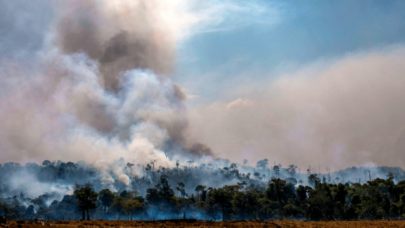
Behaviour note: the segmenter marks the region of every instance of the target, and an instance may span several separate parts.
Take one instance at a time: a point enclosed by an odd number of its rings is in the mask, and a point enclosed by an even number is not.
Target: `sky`
[[[405,16],[402,12],[405,7],[404,1],[289,1],[254,1],[258,6],[239,16],[239,12],[232,12],[236,15],[223,16],[221,25],[215,25],[212,32],[203,32],[195,34],[179,46],[178,59],[175,77],[176,82],[183,84],[191,90],[193,94],[198,94],[202,102],[212,102],[220,95],[222,88],[235,86],[246,81],[268,79],[277,77],[279,70],[290,70],[317,61],[339,58],[353,53],[368,51],[392,45],[402,44],[404,40],[405,27],[403,23]],[[248,71],[251,77],[247,78],[243,73]],[[233,1],[236,5],[244,1]],[[211,85],[205,87],[207,81]]]
[[[87,161],[101,168],[107,165],[114,171],[119,164],[115,162],[122,157],[137,163],[146,163],[156,159],[166,167],[174,164],[166,158],[167,152],[174,153],[174,159],[209,161],[216,158],[224,158],[241,163],[246,158],[252,166],[259,160],[268,158],[271,164],[295,164],[303,168],[310,166],[336,169],[364,165],[405,166],[405,65],[405,1],[344,1],[212,0],[120,0],[58,1],[0,0],[0,116],[3,120],[0,127],[0,158],[5,161],[26,162],[40,162],[45,159],[58,160]]]

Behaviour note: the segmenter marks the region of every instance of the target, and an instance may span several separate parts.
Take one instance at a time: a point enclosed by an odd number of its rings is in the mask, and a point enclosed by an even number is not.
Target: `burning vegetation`
[[[53,221],[58,220],[145,220],[194,219],[214,221],[255,220],[303,220],[307,221],[340,220],[354,220],[397,219],[405,216],[405,183],[402,169],[382,167],[370,168],[359,167],[323,174],[309,169],[303,174],[293,165],[283,168],[281,164],[269,167],[267,159],[258,162],[256,168],[220,160],[207,164],[193,165],[191,161],[185,164],[179,162],[172,168],[154,167],[154,161],[146,166],[123,163],[122,172],[129,179],[129,183],[121,181],[113,172],[107,173],[112,180],[105,182],[106,173],[84,163],[69,163],[44,161],[41,166],[31,163],[22,166],[16,163],[6,163],[0,167],[1,183],[0,187],[1,199],[0,212],[8,219],[40,219]],[[138,169],[135,176],[133,169]]]

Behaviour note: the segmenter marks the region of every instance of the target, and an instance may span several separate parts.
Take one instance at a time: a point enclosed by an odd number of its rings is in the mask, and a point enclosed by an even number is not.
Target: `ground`
[[[125,227],[163,227],[167,228],[174,227],[225,227],[230,228],[234,227],[247,228],[249,227],[254,228],[258,227],[269,228],[296,228],[301,227],[305,228],[330,227],[373,227],[377,228],[394,227],[405,227],[405,221],[388,221],[382,220],[380,221],[339,221],[317,222],[293,221],[267,221],[263,222],[251,221],[219,222],[197,221],[121,221],[58,221],[41,223],[41,222],[36,223],[28,221],[9,221],[6,225],[10,228],[31,228],[47,226],[51,226],[57,228],[87,228],[110,227],[124,228]]]

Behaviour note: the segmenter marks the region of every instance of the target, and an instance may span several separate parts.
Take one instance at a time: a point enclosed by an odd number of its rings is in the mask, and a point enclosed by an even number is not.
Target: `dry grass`
[[[60,221],[45,223],[45,226],[49,226],[57,228],[85,228],[114,227],[120,228],[131,227],[159,227],[163,228],[194,227],[221,227],[232,228],[234,227],[243,228],[296,228],[301,227],[306,228],[329,227],[373,227],[377,228],[394,227],[405,227],[405,221],[383,221],[342,221],[320,222],[289,221],[267,221],[263,222],[249,221],[227,222],[211,222],[207,221],[185,222],[179,221],[175,222],[171,221],[96,221]],[[7,225],[11,228],[39,228],[44,226],[41,224],[35,224],[32,222],[26,221],[28,222],[18,224],[16,221],[9,221]]]

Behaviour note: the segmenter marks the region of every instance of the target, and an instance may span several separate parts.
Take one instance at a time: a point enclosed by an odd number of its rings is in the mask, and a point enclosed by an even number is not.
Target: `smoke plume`
[[[156,166],[173,166],[168,158],[183,155],[198,157],[212,155],[210,149],[202,145],[188,142],[184,134],[187,124],[185,108],[183,104],[185,97],[180,87],[173,83],[169,76],[172,71],[175,58],[175,46],[179,39],[179,32],[185,25],[177,26],[167,15],[181,16],[174,6],[158,0],[136,1],[115,0],[111,1],[76,1],[25,1],[25,6],[20,8],[6,1],[1,1],[0,9],[15,10],[15,15],[1,14],[0,23],[10,27],[6,37],[1,38],[0,49],[5,51],[0,57],[0,117],[1,121],[0,132],[0,159],[4,162],[40,162],[44,160],[83,161],[90,163],[103,172],[103,182],[112,182],[111,172],[122,182],[129,184],[129,177],[122,172],[127,162],[145,164],[157,160]],[[33,19],[30,23],[17,15],[28,15],[28,19]],[[28,39],[32,40],[33,44],[25,44]],[[52,12],[44,14],[43,8]]]
[[[124,71],[137,68],[146,69],[150,69],[161,75],[169,73],[173,69],[175,43],[168,26],[164,27],[159,17],[161,12],[159,12],[159,1],[81,1],[78,0],[74,1],[63,2],[61,7],[64,9],[57,23],[57,42],[61,50],[66,54],[70,54],[80,52],[85,52],[90,58],[99,61],[100,75],[102,79],[104,87],[109,90],[113,89],[117,90],[119,86],[120,74]]]

